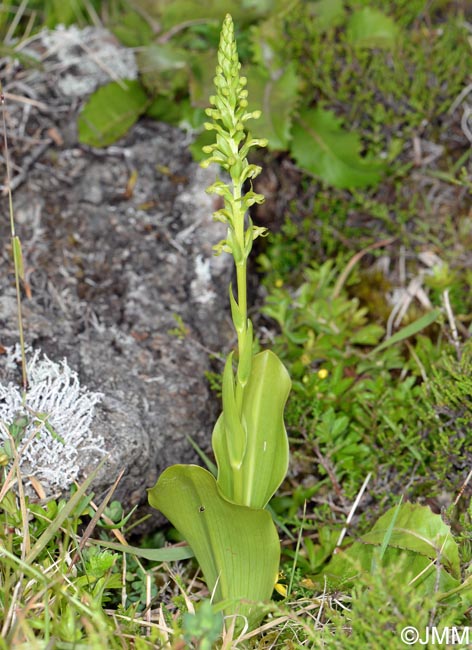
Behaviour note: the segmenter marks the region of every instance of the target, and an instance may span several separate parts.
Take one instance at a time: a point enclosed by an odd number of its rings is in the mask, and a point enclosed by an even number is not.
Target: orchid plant
[[[275,525],[266,506],[286,475],[289,456],[288,441],[282,414],[291,386],[290,376],[279,358],[269,350],[253,354],[253,327],[247,313],[247,263],[255,238],[265,234],[265,229],[255,226],[246,214],[251,206],[264,201],[264,197],[251,190],[244,192],[244,184],[258,176],[262,168],[247,161],[250,148],[266,145],[265,141],[253,138],[246,128],[246,122],[261,116],[259,111],[249,112],[245,77],[241,76],[232,18],[227,14],[223,24],[218,53],[218,63],[214,80],[216,94],[210,98],[211,107],[205,112],[212,119],[204,126],[215,133],[215,142],[203,149],[209,157],[202,163],[205,167],[215,162],[227,172],[231,181],[218,180],[206,190],[222,197],[225,206],[213,214],[214,218],[227,224],[227,238],[215,246],[216,253],[230,253],[234,259],[237,283],[236,297],[230,285],[229,296],[233,324],[237,334],[237,354],[229,353],[223,373],[222,412],[214,427],[212,443],[218,469],[216,477],[204,468],[194,465],[174,465],[165,470],[149,493],[149,503],[164,514],[189,543],[201,568],[214,602],[220,603],[227,616],[242,616],[251,628],[263,617],[260,603],[270,597],[277,578],[280,558],[280,545]]]

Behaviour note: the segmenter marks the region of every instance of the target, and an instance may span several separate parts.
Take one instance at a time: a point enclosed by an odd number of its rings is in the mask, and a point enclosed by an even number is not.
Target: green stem
[[[241,261],[236,262],[237,286],[237,298],[239,310],[242,317],[242,329],[237,330],[238,344],[238,369],[244,356],[245,347],[249,344],[252,345],[252,341],[248,341],[247,332],[247,260],[244,254]],[[233,179],[233,205],[238,206],[237,211],[237,215],[234,220],[234,232],[236,241],[241,251],[244,251],[244,229],[245,225],[244,220],[245,216],[240,207],[242,192],[242,187],[240,183],[235,183]],[[239,371],[236,374],[236,390],[235,395],[238,412],[241,413],[244,387],[239,380]]]

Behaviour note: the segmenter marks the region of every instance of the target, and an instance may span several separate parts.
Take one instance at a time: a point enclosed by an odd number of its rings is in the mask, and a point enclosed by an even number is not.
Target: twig
[[[448,111],[448,113],[453,113],[455,110],[462,102],[472,90],[472,83],[470,83],[462,90],[453,102],[450,107]]]
[[[116,489],[122,477],[125,470],[122,469],[114,483],[111,487],[100,505],[97,509],[82,535],[78,550],[73,557],[70,564],[69,569],[78,561],[81,552],[85,546],[97,524]]]
[[[456,350],[457,357],[460,362],[461,355],[461,346],[455,321],[450,302],[449,297],[449,289],[445,289],[442,294],[443,300],[444,305],[450,326],[451,330],[453,344]]]
[[[336,548],[340,547],[341,544],[346,534],[348,527],[351,522],[355,512],[363,496],[371,477],[371,472],[369,472],[361,487],[357,496],[353,504],[346,520],[346,523],[339,536],[338,540],[336,544]]]
[[[471,469],[460,489],[453,503],[453,506],[456,506],[458,502],[462,496],[466,487],[470,481],[472,477],[472,469]]]
[[[2,187],[2,195],[4,196],[11,192],[15,191],[26,179],[29,170],[36,161],[42,157],[46,150],[50,147],[53,142],[52,139],[48,139],[40,144],[37,148],[35,148],[31,154],[25,158],[22,165],[22,169],[11,181]]]
[[[42,102],[28,97],[15,94],[4,91],[4,95],[5,99],[12,101],[21,103],[33,106],[44,112],[50,112],[50,109],[48,105]]]
[[[467,139],[472,143],[472,132],[469,126],[469,119],[472,114],[472,110],[469,106],[465,106],[463,110],[463,114],[461,120],[461,127]]]

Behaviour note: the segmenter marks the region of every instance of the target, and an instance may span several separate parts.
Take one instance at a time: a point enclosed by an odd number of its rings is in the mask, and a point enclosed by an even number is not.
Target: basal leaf
[[[267,138],[269,147],[274,150],[283,150],[288,148],[289,143],[293,112],[298,99],[299,79],[296,73],[295,64],[291,61],[284,70],[277,73],[270,74],[261,67],[248,66],[245,70],[248,81],[248,88],[251,110],[258,109],[262,111],[262,115],[254,124],[253,128],[258,137]]]
[[[369,7],[364,7],[363,9],[354,12],[350,18],[347,28],[347,38],[353,45],[368,48],[379,48],[392,49],[395,45],[399,30],[393,19],[376,9]]]
[[[364,159],[360,155],[361,144],[358,134],[345,131],[341,126],[341,122],[332,112],[319,108],[302,110],[292,129],[292,140],[291,151],[299,166],[311,173],[321,178],[326,182],[339,188],[348,188],[365,187],[377,184],[382,174],[383,166],[381,162]]]
[[[276,528],[267,510],[250,508],[231,503],[221,495],[215,479],[206,469],[193,465],[175,465],[165,470],[149,493],[149,503],[155,508],[161,511],[182,534],[192,549],[205,577],[210,592],[216,602],[228,603],[227,614],[238,613],[247,617],[251,628],[257,624],[262,616],[256,603],[271,596],[279,567],[280,549]]]
[[[113,82],[100,88],[92,95],[80,114],[78,120],[79,142],[92,146],[101,147],[109,145],[124,135],[146,109],[149,101],[147,95],[138,80],[128,80],[120,82]]]
[[[228,445],[224,414],[217,421],[213,434],[213,446],[218,466],[218,483],[224,496],[232,501],[263,509],[282,482],[287,472],[289,451],[288,441],[283,419],[284,408],[291,386],[290,377],[285,367],[275,354],[270,351],[264,351],[253,358],[251,374],[244,392],[241,420],[246,432],[246,451],[240,467],[236,469],[231,465],[231,457]]]

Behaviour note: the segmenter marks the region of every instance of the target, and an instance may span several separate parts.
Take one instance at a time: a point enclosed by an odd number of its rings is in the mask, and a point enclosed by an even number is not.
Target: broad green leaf
[[[326,182],[338,188],[348,188],[365,187],[377,184],[380,179],[383,169],[383,164],[378,161],[366,160],[360,156],[361,143],[358,134],[344,131],[341,126],[341,122],[332,112],[319,108],[303,110],[292,128],[292,140],[291,151],[299,166],[311,173],[321,178]]]
[[[443,594],[445,598],[449,592],[456,590],[461,586],[460,580],[453,576],[442,566],[438,571],[438,566],[430,559],[418,553],[388,546],[381,561],[378,547],[357,542],[345,550],[338,550],[323,572],[331,588],[342,587],[346,588],[359,583],[360,576],[364,573],[370,573],[372,565],[376,567],[388,567],[401,566],[405,589],[410,585],[425,594],[438,593],[439,599]]]
[[[137,62],[142,81],[146,89],[151,93],[172,96],[179,90],[187,90],[190,71],[189,62],[189,55],[185,50],[170,43],[159,44],[155,43],[139,50],[136,57]]]
[[[395,508],[389,510],[377,521],[371,531],[360,539],[366,544],[381,545],[393,518],[396,517],[392,530],[390,531],[389,546],[413,551],[432,560],[440,559],[442,565],[446,567],[456,578],[460,577],[459,553],[457,544],[452,536],[450,527],[444,523],[440,515],[434,514],[428,507],[410,503],[404,503],[399,509]]]
[[[124,135],[146,109],[149,101],[147,96],[139,81],[135,80],[129,80],[120,82],[113,82],[98,89],[88,100],[78,118],[79,142],[92,146],[101,147],[109,145]]]
[[[249,508],[231,503],[222,496],[215,479],[206,469],[192,465],[175,465],[165,470],[149,493],[149,503],[164,514],[181,533],[190,545],[201,568],[214,601],[227,603],[227,614],[234,614],[236,609],[240,615],[247,616],[250,627],[256,626],[262,616],[256,603],[270,597],[277,577],[280,555],[280,546],[275,526],[267,510]]]
[[[428,312],[414,322],[403,328],[372,350],[369,354],[374,355],[382,350],[391,346],[416,334],[436,321],[441,312],[439,309],[433,309],[432,311]]]
[[[349,20],[347,28],[347,38],[353,45],[368,48],[379,48],[392,49],[395,45],[399,30],[393,19],[376,9],[369,7],[366,7],[353,13]]]
[[[313,4],[312,10],[314,14],[313,24],[318,30],[323,31],[339,26],[343,21],[345,13],[344,0],[319,0]]]
[[[269,147],[274,150],[286,150],[289,145],[290,133],[293,112],[298,99],[299,79],[296,73],[295,63],[291,62],[286,66],[284,70],[272,75],[260,67],[248,66],[244,69],[248,80],[248,88],[251,110],[257,109],[262,111],[262,115],[250,128],[254,130],[258,137],[267,138]]]
[[[452,537],[450,528],[439,515],[435,514],[427,507],[416,504],[406,503],[389,510],[377,521],[371,531],[345,550],[338,550],[324,572],[332,587],[341,583],[345,586],[357,584],[360,574],[378,571],[379,567],[401,566],[404,577],[405,587],[410,586],[426,594],[436,594],[438,599],[451,604],[459,599],[468,606],[472,597],[472,585],[470,579],[461,584],[458,545]]]
[[[288,466],[288,441],[283,419],[284,408],[291,386],[290,377],[285,367],[275,354],[270,351],[265,351],[254,356],[249,381],[244,390],[241,421],[246,433],[246,448],[244,457],[239,468],[232,467],[230,460],[230,449],[227,438],[229,434],[225,427],[225,413],[221,415],[215,426],[213,434],[213,447],[218,466],[218,484],[224,496],[232,501],[258,508],[263,508],[280,485],[286,474]]]

